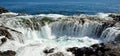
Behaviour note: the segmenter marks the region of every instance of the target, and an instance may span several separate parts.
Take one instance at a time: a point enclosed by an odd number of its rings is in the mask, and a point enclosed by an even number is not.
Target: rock
[[[24,43],[23,36],[24,35],[20,32],[16,30],[12,29],[8,27],[2,26],[0,26],[0,36],[4,36],[8,39],[11,40],[15,40],[21,43]]]
[[[120,14],[111,14],[108,16],[113,18],[113,20],[118,21],[120,21]]]
[[[1,41],[2,43],[0,44],[4,44],[7,40],[6,38],[2,38]]]
[[[109,51],[106,51],[106,55],[113,56],[120,56],[120,48],[114,48]]]
[[[46,54],[53,53],[54,52],[54,48],[50,48],[52,49],[45,49],[43,52]]]
[[[1,52],[0,50],[0,56],[15,56],[16,54],[16,52],[14,51],[9,50],[7,51]]]
[[[3,27],[0,27],[0,36],[4,36],[8,38],[9,39],[13,39],[12,36],[8,31],[8,30]]]
[[[71,52],[76,56],[82,56],[87,55],[85,56],[92,55],[94,52],[91,48],[87,47],[79,48],[75,47],[71,48],[66,49],[68,50],[66,51]]]
[[[120,54],[120,48],[117,47],[116,49],[113,45],[109,44],[99,43],[101,44],[96,44],[92,45],[89,47],[84,47],[80,48],[76,47],[70,48],[67,49],[68,52],[72,52],[75,56],[119,56]]]
[[[5,13],[10,12],[4,8],[0,7],[0,15],[1,13]]]

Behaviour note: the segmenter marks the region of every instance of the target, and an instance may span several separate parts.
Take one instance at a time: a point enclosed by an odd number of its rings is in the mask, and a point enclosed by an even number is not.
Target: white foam
[[[7,42],[6,42],[0,46],[0,51],[4,51],[11,50],[15,51],[19,49],[17,48],[19,48],[24,45],[22,45],[22,44],[16,41],[12,41],[8,39],[7,38]]]
[[[110,20],[114,20],[112,18],[108,17],[111,13],[99,13],[95,16],[101,19]]]
[[[0,14],[1,15],[18,15],[18,13],[8,12],[9,13],[4,13]]]
[[[72,47],[79,47],[90,46],[92,44],[99,43],[97,40],[91,39],[87,37],[78,38],[74,38],[68,37],[70,38],[64,37],[60,37],[62,38],[52,40],[48,39],[43,39],[40,41],[31,41],[33,40],[29,41],[29,44],[25,45],[25,46],[20,48],[17,52],[17,55],[15,56],[22,56],[20,55],[25,56],[45,56],[45,53],[43,53],[43,50],[48,49],[55,48],[55,49],[54,53],[59,52],[63,52],[65,56],[66,55],[72,56],[72,54],[66,51],[67,48]],[[41,42],[42,40],[42,44]]]
[[[65,17],[65,15],[55,14],[41,14],[37,16],[48,17],[55,19],[62,17]]]

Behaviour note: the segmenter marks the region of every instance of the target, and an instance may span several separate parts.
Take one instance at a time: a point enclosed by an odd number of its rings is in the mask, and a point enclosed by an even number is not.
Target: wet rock
[[[8,38],[9,39],[13,39],[12,36],[8,31],[8,30],[2,27],[0,27],[0,36],[4,36]]]
[[[2,26],[0,26],[0,36],[5,36],[7,39],[12,40],[16,40],[21,43],[24,43],[23,36],[24,35],[20,32],[16,30],[12,29],[8,27]]]
[[[14,51],[9,50],[7,51],[1,52],[0,50],[0,56],[15,56],[16,54],[16,52]]]
[[[1,44],[3,44],[8,40],[6,38],[2,38],[1,40]]]
[[[1,13],[5,13],[10,12],[4,8],[0,7],[0,15]]]
[[[84,18],[81,18],[79,21],[80,24],[81,22],[82,26],[85,22]]]
[[[74,47],[72,48],[68,48],[67,50],[68,52],[72,52],[75,56],[82,56],[87,55],[85,56],[91,55],[95,52],[90,48],[86,47],[80,48]]]
[[[113,18],[113,20],[118,21],[120,21],[120,14],[111,14],[108,16]]]
[[[104,54],[111,56],[120,56],[120,48],[113,48],[109,51],[105,51],[107,52]]]
[[[111,27],[114,26],[115,23],[113,22],[104,22],[102,26],[103,26],[103,28]]]
[[[102,43],[98,44],[95,44],[89,47],[77,48],[79,47],[68,48],[67,50],[68,52],[72,52],[75,56],[119,56],[120,54],[120,48],[116,48],[110,44],[107,44]]]
[[[43,52],[46,54],[53,53],[54,52],[54,48],[50,48],[52,49],[45,49]]]

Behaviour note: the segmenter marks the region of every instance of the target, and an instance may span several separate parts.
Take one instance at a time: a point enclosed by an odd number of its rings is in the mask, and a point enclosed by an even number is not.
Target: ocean
[[[120,0],[43,0],[45,1],[39,0],[28,0],[30,1],[26,0],[13,0],[15,1],[9,0],[0,0],[0,7],[4,7],[13,12],[18,13],[33,14],[33,15],[38,14],[58,14],[67,15],[82,14],[96,14],[101,12],[102,13],[115,13],[119,11],[120,11]]]

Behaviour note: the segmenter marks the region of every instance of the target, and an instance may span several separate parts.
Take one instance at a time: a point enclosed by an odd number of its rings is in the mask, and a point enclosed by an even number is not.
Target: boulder
[[[10,12],[4,8],[0,7],[0,15],[1,13],[5,13]]]
[[[16,52],[14,51],[9,50],[7,51],[1,52],[0,50],[0,56],[15,56],[16,54]]]
[[[46,49],[42,51],[46,54],[53,53],[54,52],[54,48],[50,48],[52,49]]]
[[[6,38],[2,38],[1,40],[0,38],[1,44],[1,45],[5,43],[7,40]]]

